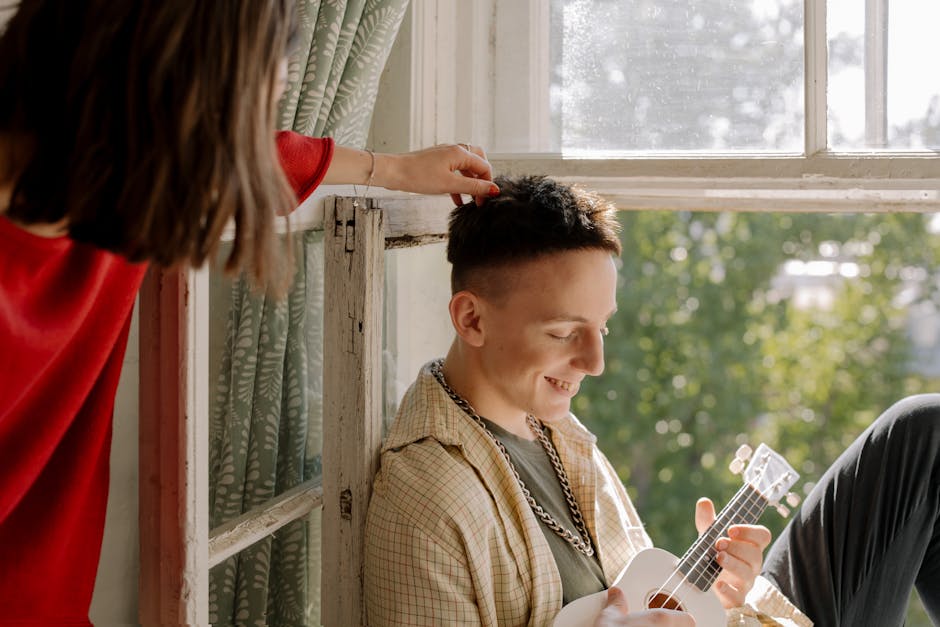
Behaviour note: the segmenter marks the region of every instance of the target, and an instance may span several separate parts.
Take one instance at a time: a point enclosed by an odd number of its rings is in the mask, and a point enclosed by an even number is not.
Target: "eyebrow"
[[[562,315],[550,318],[545,321],[547,323],[570,322],[583,323],[588,323],[590,322],[586,317],[563,314]],[[606,321],[613,317],[617,311],[615,307],[608,315]]]

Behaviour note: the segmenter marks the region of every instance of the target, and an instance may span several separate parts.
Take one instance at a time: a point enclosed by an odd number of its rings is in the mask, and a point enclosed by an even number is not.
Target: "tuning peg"
[[[741,462],[746,462],[751,456],[753,452],[752,448],[746,444],[742,444],[737,450],[735,454],[735,458],[743,461]]]
[[[731,472],[736,475],[741,473],[744,469],[745,461],[737,457],[733,459],[729,466]]]
[[[790,513],[790,509],[786,506],[781,504],[777,504],[776,507],[777,512],[784,518],[788,517]]]
[[[801,500],[800,496],[792,492],[791,492],[786,495],[786,501],[788,505],[795,508],[800,504]]]

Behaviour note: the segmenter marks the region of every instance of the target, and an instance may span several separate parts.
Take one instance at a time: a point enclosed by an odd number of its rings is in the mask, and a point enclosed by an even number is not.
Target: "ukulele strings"
[[[719,514],[714,523],[696,540],[664,583],[654,594],[654,597],[659,595],[670,586],[674,578],[678,575],[679,579],[667,594],[672,599],[679,603],[675,595],[682,583],[688,582],[689,576],[707,574],[711,577],[720,571],[720,566],[716,567],[711,558],[711,551],[708,547],[733,524],[734,516],[743,512],[757,519],[763,511],[762,499],[760,494],[756,490],[749,495],[744,496],[745,491],[749,487],[746,483]],[[697,552],[701,553],[692,564],[688,573],[682,573],[680,567],[688,558]],[[703,571],[696,572],[701,568],[701,561],[708,558]]]
[[[713,523],[700,538],[696,540],[667,579],[665,583],[654,593],[654,597],[662,593],[677,574],[681,574],[680,579],[668,594],[669,598],[679,602],[675,595],[682,583],[688,582],[688,576],[695,574],[699,576],[706,574],[713,579],[722,569],[713,560],[709,560],[706,564],[704,572],[696,572],[700,565],[700,561],[710,556],[711,550],[709,546],[724,532],[731,526],[734,514],[742,512],[752,517],[752,521],[758,520],[767,506],[767,500],[760,491],[754,488],[753,493],[745,499],[743,504],[737,504],[743,492],[751,485],[745,484],[721,512]],[[680,567],[695,551],[700,550],[702,545],[706,541],[710,543],[705,548],[686,574],[681,573]],[[787,480],[789,473],[776,478],[766,491],[772,494]],[[758,478],[763,475],[767,464],[767,459],[758,469]],[[720,526],[721,530],[718,534],[713,534]],[[719,525],[723,518],[729,519]],[[748,519],[742,516],[743,521]]]
[[[675,576],[680,575],[679,580],[669,593],[669,597],[675,599],[675,594],[683,583],[688,581],[688,576],[695,571],[701,560],[708,556],[708,544],[704,549],[700,549],[706,541],[713,545],[718,536],[730,526],[731,522],[732,510],[741,509],[738,503],[748,486],[746,481],[735,495],[721,511],[716,519],[703,535],[697,539],[679,561],[677,566],[659,589],[654,593],[654,597],[659,595],[668,587]],[[681,573],[681,565],[699,549],[703,552],[689,570],[689,574]],[[756,468],[757,479],[761,478],[767,467],[769,456],[765,456]],[[710,562],[705,566],[712,569],[709,575],[713,577],[716,572]],[[719,524],[726,516],[727,520],[720,525]],[[715,531],[721,529],[718,534],[712,535]]]
[[[701,570],[701,561],[707,558],[711,558],[709,546],[724,532],[733,524],[733,516],[744,508],[751,514],[762,511],[760,507],[759,498],[749,503],[750,497],[744,499],[742,495],[747,487],[743,486],[728,505],[722,511],[716,520],[704,534],[696,540],[680,561],[676,568],[653,596],[657,596],[671,586],[667,596],[678,601],[675,595],[682,583],[688,582],[690,576],[694,575],[698,576],[706,573],[712,576],[719,571],[720,567],[716,569],[711,559],[706,564],[704,573]],[[689,568],[687,573],[682,573],[681,566],[696,552],[700,553],[698,557]],[[680,579],[672,585],[672,581],[677,575]],[[754,505],[758,505],[757,511],[751,509]],[[744,500],[744,505],[738,502]]]

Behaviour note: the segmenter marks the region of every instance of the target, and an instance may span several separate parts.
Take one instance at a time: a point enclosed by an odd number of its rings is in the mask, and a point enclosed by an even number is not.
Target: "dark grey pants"
[[[933,622],[940,625],[940,393],[906,398],[890,408],[849,447],[823,477],[767,554],[764,574],[813,620],[816,626],[890,627],[904,624],[911,589],[915,586]]]

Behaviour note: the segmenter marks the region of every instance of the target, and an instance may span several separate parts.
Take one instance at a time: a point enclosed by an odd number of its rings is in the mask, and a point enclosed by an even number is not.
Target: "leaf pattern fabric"
[[[210,431],[210,528],[217,527],[298,484],[321,474],[322,420],[323,268],[322,232],[308,232],[291,235],[296,251],[296,271],[287,300],[279,302],[254,293],[244,277],[232,284],[232,304],[220,363]],[[289,63],[288,86],[279,109],[279,127],[314,136],[332,136],[342,145],[363,147],[368,133],[380,76],[408,5],[406,0],[297,0],[298,46]],[[320,625],[320,514],[318,510],[305,519],[295,521],[212,569],[210,573],[210,621],[217,625]]]
[[[380,76],[407,8],[408,0],[336,0],[302,1],[298,2],[298,52],[291,57],[288,68],[289,83],[279,111],[279,127],[312,136],[332,136],[339,144],[363,148],[367,137]]]
[[[253,293],[245,277],[233,284],[226,343],[221,359],[210,433],[210,528],[216,527],[304,481],[321,475],[322,395],[322,320],[323,270],[322,231],[293,234],[297,265],[288,299],[279,301]],[[318,600],[309,598],[308,570],[319,563],[319,537],[308,537],[311,529],[305,520],[297,520],[212,569],[210,573],[210,622],[223,625],[291,625],[318,624]]]

